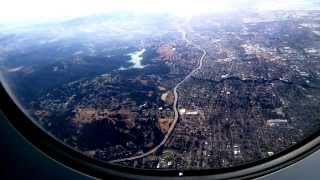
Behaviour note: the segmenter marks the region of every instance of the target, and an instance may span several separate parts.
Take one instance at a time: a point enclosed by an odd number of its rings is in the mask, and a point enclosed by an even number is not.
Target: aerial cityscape
[[[285,10],[266,11],[236,11],[227,13],[212,13],[183,17],[167,14],[157,14],[146,16],[142,14],[121,13],[87,16],[61,22],[28,26],[22,29],[14,29],[0,26],[0,65],[1,83],[6,83],[15,96],[16,100],[26,111],[33,121],[62,142],[88,156],[107,162],[130,167],[148,169],[215,169],[233,167],[250,163],[273,156],[297,144],[320,129],[320,10]]]

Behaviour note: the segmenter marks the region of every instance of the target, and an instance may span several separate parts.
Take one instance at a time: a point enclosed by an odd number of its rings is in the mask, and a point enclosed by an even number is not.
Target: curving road
[[[195,44],[187,38],[187,32],[184,30],[180,28],[179,29],[182,35],[182,39],[188,44],[190,44],[194,46],[198,49],[202,51],[203,53],[200,59],[199,60],[197,67],[193,70],[181,81],[175,86],[173,90],[174,96],[173,111],[174,109],[174,119],[170,126],[170,127],[167,133],[162,141],[155,147],[149,151],[142,154],[126,158],[119,159],[108,161],[111,163],[121,162],[131,160],[142,158],[146,156],[150,155],[158,150],[161,146],[165,144],[169,138],[169,137],[174,129],[179,117],[178,107],[178,95],[177,90],[187,79],[191,77],[194,73],[202,68],[203,62],[204,59],[207,54],[207,52],[198,45]]]

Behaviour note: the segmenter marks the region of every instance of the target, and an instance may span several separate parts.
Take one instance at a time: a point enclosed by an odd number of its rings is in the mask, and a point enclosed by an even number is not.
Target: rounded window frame
[[[299,143],[285,150],[270,157],[243,165],[227,168],[219,169],[197,170],[167,170],[145,169],[132,168],[123,166],[116,164],[112,164],[96,159],[87,156],[69,147],[56,139],[51,135],[35,124],[15,101],[13,96],[2,80],[0,83],[0,111],[19,133],[38,150],[57,162],[61,163],[67,167],[90,176],[103,179],[112,177],[116,178],[133,179],[164,179],[162,180],[181,179],[181,175],[185,179],[233,179],[244,179],[260,177],[276,171],[299,161],[316,151],[320,148],[320,130],[311,135]]]

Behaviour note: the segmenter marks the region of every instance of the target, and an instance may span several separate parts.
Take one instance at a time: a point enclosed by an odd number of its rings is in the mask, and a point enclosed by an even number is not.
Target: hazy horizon
[[[117,0],[119,1],[108,0],[104,1],[94,0],[89,1],[85,0],[78,1],[74,0],[65,1],[61,0],[52,1],[44,0],[32,0],[23,2],[16,0],[2,2],[0,9],[0,24],[11,24],[28,23],[45,22],[55,20],[71,19],[74,18],[99,14],[118,12],[125,12],[143,14],[151,14],[166,13],[183,17],[188,17],[205,13],[224,13],[241,10],[265,11],[280,10],[316,10],[320,9],[319,2],[312,0],[283,0],[279,1],[273,0],[269,1],[255,0],[242,0],[238,1],[234,0],[221,1],[215,0],[199,0],[196,5],[192,0],[187,1],[179,0],[152,0],[138,0],[134,1],[126,0]]]

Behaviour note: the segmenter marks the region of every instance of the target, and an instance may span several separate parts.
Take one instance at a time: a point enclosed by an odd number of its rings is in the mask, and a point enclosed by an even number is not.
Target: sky
[[[113,11],[127,11],[139,13],[162,13],[160,12],[171,13],[180,16],[190,16],[207,12],[227,12],[236,9],[240,7],[251,8],[259,10],[295,9],[299,9],[306,4],[314,0],[236,0],[0,0],[0,23],[35,21],[44,21],[54,19],[70,18],[95,14],[112,12]]]

